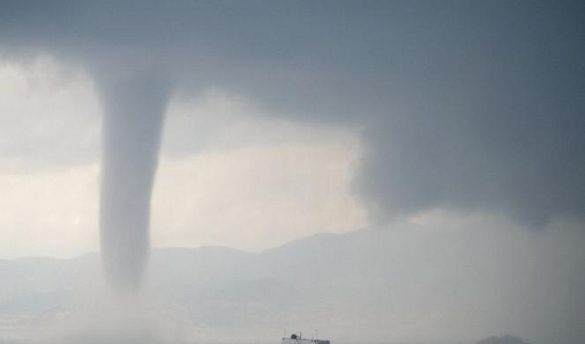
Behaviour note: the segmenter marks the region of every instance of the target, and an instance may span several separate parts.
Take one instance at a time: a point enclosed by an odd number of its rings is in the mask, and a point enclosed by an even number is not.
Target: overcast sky
[[[258,250],[315,232],[341,232],[373,225],[389,225],[435,210],[494,213],[527,230],[540,230],[555,221],[582,221],[585,211],[584,107],[583,5],[578,2],[337,2],[253,2],[247,5],[218,2],[67,3],[58,1],[43,3],[7,1],[0,16],[2,140],[0,144],[5,211],[1,216],[4,256],[31,254],[73,254],[95,248],[96,197],[99,166],[101,109],[96,85],[117,75],[150,68],[166,75],[172,86],[162,146],[162,161],[153,197],[153,235],[155,245],[221,244]]]

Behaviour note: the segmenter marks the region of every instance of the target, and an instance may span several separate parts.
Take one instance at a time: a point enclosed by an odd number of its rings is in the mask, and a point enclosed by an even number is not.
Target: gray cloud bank
[[[585,83],[585,6],[580,1],[520,2],[501,1],[419,2],[332,2],[267,2],[124,1],[120,2],[4,1],[0,13],[0,48],[4,56],[24,56],[44,51],[86,67],[95,74],[117,73],[137,63],[166,70],[177,89],[193,91],[216,86],[252,98],[277,113],[301,120],[350,124],[362,129],[367,151],[354,188],[369,205],[375,218],[382,221],[435,208],[493,211],[503,213],[526,224],[541,225],[558,216],[581,217],[585,214]]]

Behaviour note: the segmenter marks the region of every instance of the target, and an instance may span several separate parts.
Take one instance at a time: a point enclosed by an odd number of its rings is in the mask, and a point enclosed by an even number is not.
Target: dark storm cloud
[[[191,1],[133,2],[4,1],[0,13],[0,43],[4,54],[28,54],[45,51],[105,72],[138,63],[165,67],[178,88],[200,89],[215,86],[246,95],[280,113],[302,120],[352,124],[363,128],[367,152],[354,186],[380,221],[434,208],[473,209],[501,212],[528,224],[543,224],[557,216],[583,216],[585,212],[585,74],[585,6],[580,2],[470,2],[327,2],[197,2]]]

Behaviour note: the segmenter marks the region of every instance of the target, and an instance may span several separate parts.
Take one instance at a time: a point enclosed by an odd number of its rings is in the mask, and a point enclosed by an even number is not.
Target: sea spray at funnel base
[[[150,205],[151,192],[158,162],[158,155],[165,112],[169,94],[169,83],[158,72],[127,70],[122,73],[110,73],[96,77],[102,101],[104,115],[102,131],[103,149],[101,180],[100,221],[101,249],[105,275],[113,289],[119,292],[134,292],[140,285],[148,259],[150,246],[149,239]]]

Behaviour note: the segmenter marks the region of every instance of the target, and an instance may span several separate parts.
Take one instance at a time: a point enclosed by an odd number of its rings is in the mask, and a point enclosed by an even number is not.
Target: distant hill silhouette
[[[294,241],[258,254],[222,247],[152,249],[148,275],[141,295],[149,302],[148,313],[162,319],[171,319],[178,332],[193,334],[198,342],[211,343],[215,340],[227,343],[273,343],[282,336],[282,330],[308,332],[318,329],[321,337],[332,339],[333,344],[346,344],[356,342],[387,343],[419,341],[429,343],[454,338],[481,338],[482,334],[495,328],[511,331],[535,328],[534,324],[546,324],[546,315],[533,312],[533,300],[557,298],[553,282],[530,274],[534,265],[543,263],[536,255],[527,255],[518,242],[493,240],[462,232],[434,231],[410,227],[399,230],[363,230],[342,234],[321,234]],[[104,288],[99,255],[94,253],[71,259],[32,258],[0,261],[0,341],[30,324],[40,326],[53,320],[75,315],[75,308],[91,308],[98,304]],[[530,332],[531,338],[542,343],[573,344],[581,333],[576,320],[569,319],[561,324],[567,337],[552,341],[538,337],[548,330]],[[527,344],[518,337],[488,337],[476,344]],[[501,282],[509,280],[512,272],[516,284],[501,289]],[[418,338],[413,339],[412,324],[416,324]],[[542,280],[542,287],[531,283]],[[478,324],[469,330],[469,322]],[[528,288],[532,293],[518,292]]]
[[[475,344],[529,344],[520,338],[509,335],[499,336],[491,336],[482,340],[479,341]]]

